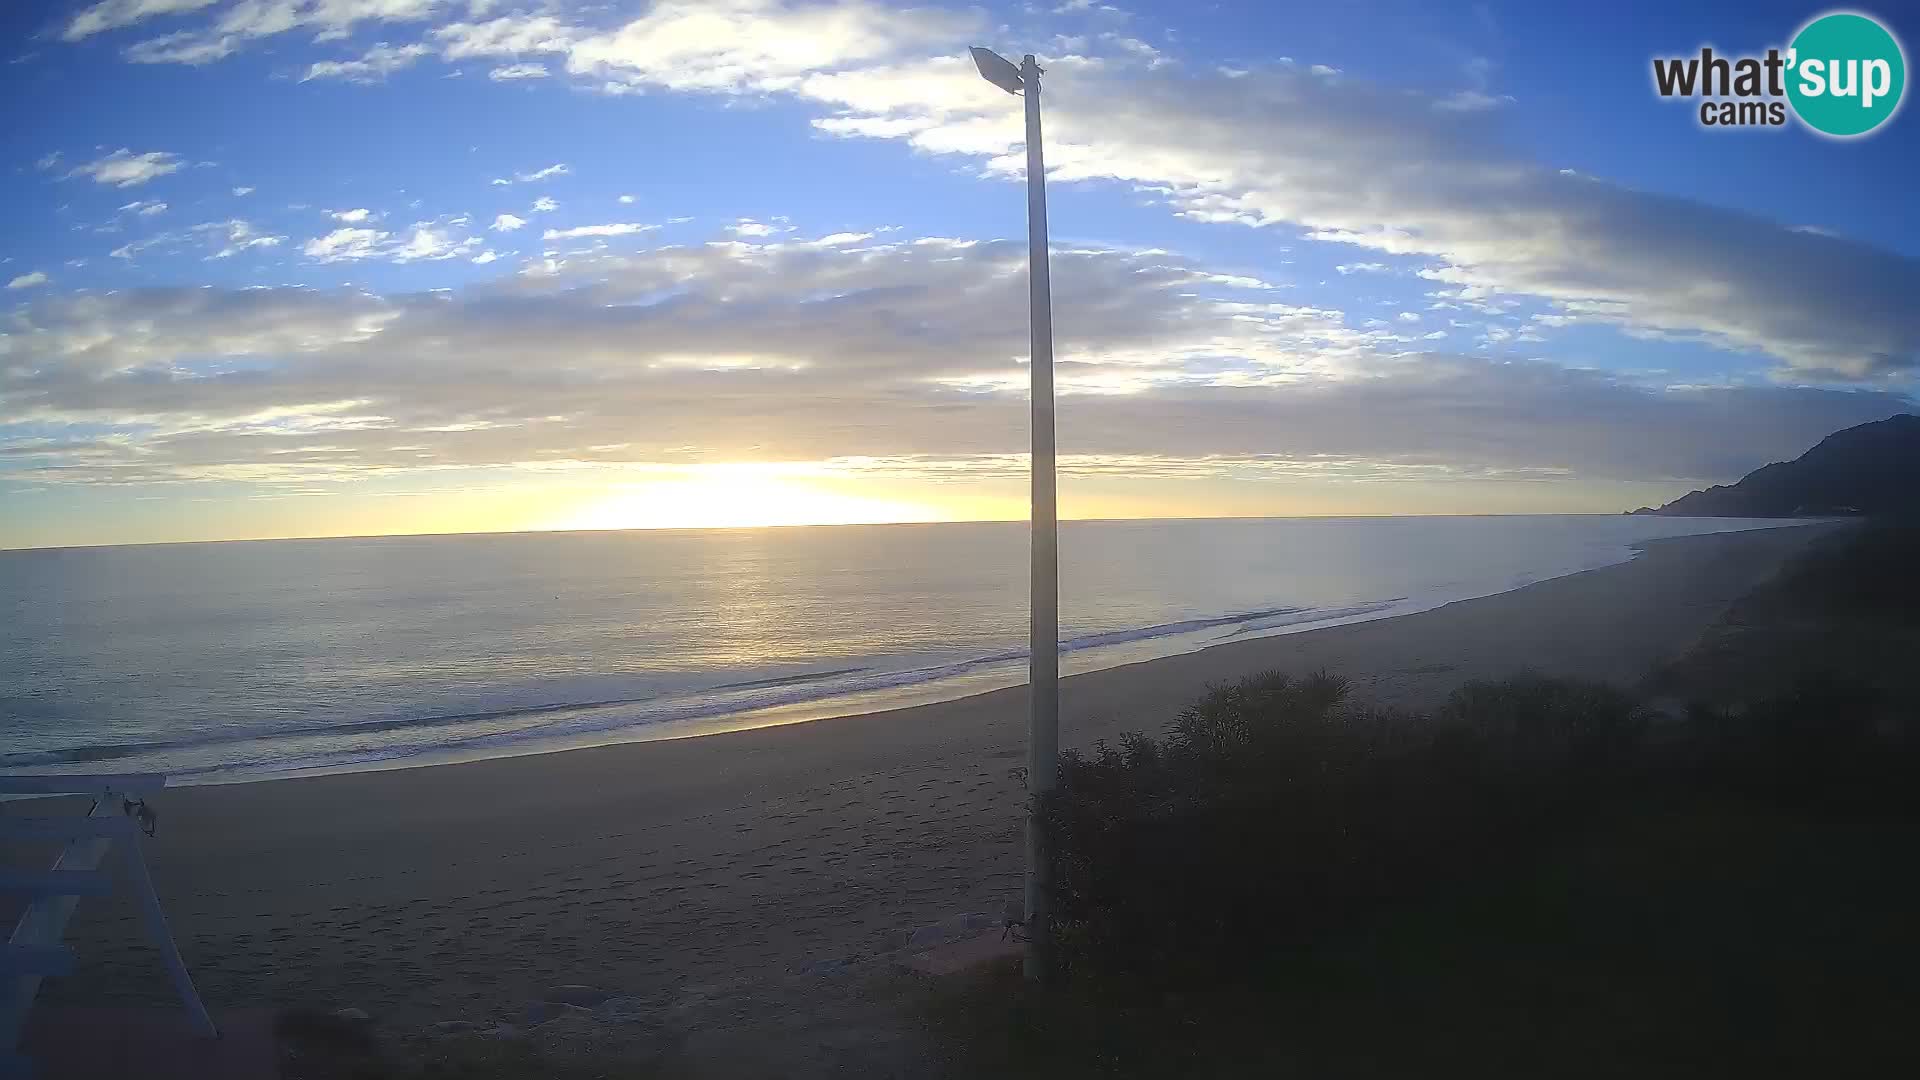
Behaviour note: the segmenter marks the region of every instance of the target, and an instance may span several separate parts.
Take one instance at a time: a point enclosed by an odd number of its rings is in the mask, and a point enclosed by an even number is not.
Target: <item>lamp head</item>
[[[1019,67],[993,51],[982,47],[972,47],[970,52],[982,77],[987,81],[1012,94],[1021,94],[1024,88],[1024,81]]]

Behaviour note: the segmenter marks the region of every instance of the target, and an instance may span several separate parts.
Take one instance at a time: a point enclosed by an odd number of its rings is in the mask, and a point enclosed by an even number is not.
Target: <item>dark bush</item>
[[[1920,520],[1887,519],[1854,526],[1809,548],[1789,565],[1779,578],[1756,593],[1753,600],[1797,617],[1816,616],[1866,619],[1908,627],[1920,626],[1920,565],[1914,557],[1920,550]]]
[[[1462,728],[1475,736],[1491,762],[1543,781],[1563,781],[1570,774],[1604,773],[1633,765],[1646,735],[1647,719],[1630,695],[1602,684],[1524,674],[1503,680],[1468,682],[1451,695],[1436,718],[1441,725]]]
[[[1821,672],[1801,678],[1785,693],[1741,709],[1694,704],[1674,753],[1691,787],[1718,790],[1769,803],[1807,810],[1920,813],[1920,718],[1874,689]]]
[[[1538,854],[1574,840],[1599,810],[1654,796],[1718,791],[1785,806],[1911,812],[1920,808],[1920,744],[1913,719],[1889,714],[1868,691],[1847,683],[1813,682],[1739,712],[1701,707],[1651,740],[1647,715],[1630,696],[1603,685],[1529,675],[1462,686],[1432,718],[1349,707],[1345,682],[1323,674],[1300,679],[1269,673],[1215,689],[1175,717],[1164,739],[1132,734],[1089,755],[1065,754],[1047,810],[1060,964],[1073,975],[1168,984],[1254,974],[1292,950],[1400,903],[1425,903],[1482,875],[1520,870]]]
[[[1601,686],[1531,677],[1463,687],[1437,720],[1351,708],[1344,681],[1324,674],[1297,680],[1271,672],[1213,690],[1178,716],[1163,741],[1132,734],[1089,755],[1064,754],[1049,808],[1057,937],[1062,963],[1070,971],[1102,977],[1178,981],[1184,975],[1256,970],[1277,954],[1386,906],[1451,886],[1536,847],[1585,802],[1589,791],[1630,765],[1643,727],[1630,700]]]

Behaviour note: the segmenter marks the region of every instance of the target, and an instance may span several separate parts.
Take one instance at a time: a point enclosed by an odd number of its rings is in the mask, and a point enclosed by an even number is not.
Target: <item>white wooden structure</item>
[[[167,973],[197,1033],[212,1039],[219,1035],[174,944],[139,844],[144,831],[134,811],[148,796],[165,788],[166,778],[160,774],[0,776],[0,795],[79,795],[94,799],[88,814],[35,815],[46,804],[41,800],[11,801],[0,815],[0,838],[9,844],[63,842],[61,853],[49,871],[0,871],[0,893],[26,896],[27,902],[0,959],[0,1077],[30,1076],[30,1064],[17,1052],[21,1035],[43,977],[63,975],[74,967],[74,954],[62,939],[80,897],[111,894],[114,876],[102,866],[116,846],[151,942],[159,951]]]

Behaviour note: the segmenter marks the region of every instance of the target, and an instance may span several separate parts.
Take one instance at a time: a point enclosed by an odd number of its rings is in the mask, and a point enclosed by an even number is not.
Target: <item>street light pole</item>
[[[1041,122],[1040,66],[1030,53],[1018,68],[997,54],[977,46],[971,52],[983,78],[1003,89],[1024,96],[1030,281],[1031,489],[1030,530],[1030,716],[1027,779],[1029,800],[1026,828],[1025,924],[1029,942],[1023,970],[1029,979],[1044,978],[1052,962],[1048,868],[1042,811],[1045,798],[1054,785],[1058,748],[1058,543],[1053,353],[1047,216]]]
[[[1029,979],[1043,978],[1051,961],[1049,881],[1041,803],[1054,784],[1058,743],[1058,545],[1054,382],[1047,210],[1040,110],[1040,69],[1033,55],[1027,54],[1022,63],[1026,134],[1030,281],[1031,479],[1031,545],[1030,718],[1028,774],[1030,802],[1027,826],[1026,921],[1030,942],[1024,970]]]

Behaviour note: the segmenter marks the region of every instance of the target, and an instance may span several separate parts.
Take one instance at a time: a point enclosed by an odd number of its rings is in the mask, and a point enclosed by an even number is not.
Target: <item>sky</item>
[[[1621,512],[1798,455],[1830,431],[1916,409],[1920,355],[1920,140],[1909,108],[1865,138],[1832,140],[1800,126],[1715,130],[1652,89],[1652,57],[1782,47],[1822,6],[1801,4],[1213,3],[886,4],[861,0],[110,0],[8,5],[0,17],[0,201],[0,547],[400,533],[1024,518],[1026,513],[1027,301],[1022,103],[974,74],[968,45],[1041,59],[1049,187],[1063,517]],[[1875,13],[1904,41],[1920,20],[1891,6]]]

